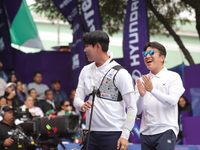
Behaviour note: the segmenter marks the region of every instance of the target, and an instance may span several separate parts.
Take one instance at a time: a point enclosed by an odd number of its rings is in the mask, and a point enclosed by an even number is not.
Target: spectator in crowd
[[[81,126],[85,126],[86,122],[86,112],[80,111],[79,110],[75,108],[73,104],[74,104],[74,99],[76,92],[76,91],[74,88],[72,91],[71,89],[70,96],[70,101],[73,107],[73,110],[75,110],[76,114],[79,115],[80,123]]]
[[[24,102],[26,95],[25,94],[25,90],[22,86],[22,82],[18,80],[17,82],[16,80],[16,94],[21,101]]]
[[[12,106],[14,107],[18,107],[22,105],[23,105],[23,103],[18,97],[16,94],[16,90],[15,87],[16,89],[16,84],[11,82],[9,82],[8,84],[7,82],[5,93],[5,97],[10,100],[12,100]]]
[[[34,106],[34,101],[33,97],[29,96],[25,99],[24,104],[25,105],[20,106],[20,108],[25,109],[27,108],[33,117],[34,116],[38,116],[43,117],[44,115],[43,111],[39,108],[41,107],[38,107]]]
[[[7,105],[7,101],[5,96],[0,96],[0,110],[2,106],[3,107],[5,105]],[[0,116],[0,122],[2,120],[2,116]]]
[[[45,93],[45,97],[46,101],[45,104],[46,102],[44,110],[45,114],[47,111],[52,109],[55,110],[59,108],[58,104],[54,101],[54,97],[53,92],[52,90],[46,90]]]
[[[70,101],[73,102],[74,101],[75,93],[76,95],[76,90],[74,88],[72,91],[71,89],[70,96]]]
[[[12,136],[13,131],[18,127],[15,124],[15,116],[14,118],[12,107],[11,109],[8,105],[4,105],[1,109],[0,115],[1,115],[3,119],[0,123],[0,149],[3,150],[26,150],[27,148],[25,147],[26,143],[20,138],[19,134],[18,134],[13,137]]]
[[[34,106],[39,107],[41,108],[44,113],[45,110],[45,106],[46,108],[47,103],[45,99],[43,100],[37,100],[37,91],[33,88],[29,90],[28,91],[28,96],[29,96],[33,97],[34,101]]]
[[[191,104],[190,103],[186,97],[185,96],[181,96],[179,99],[178,104],[178,112],[179,110],[178,117],[179,131],[177,143],[179,144],[183,144],[182,138],[183,140],[182,129],[182,118],[183,120],[182,112],[188,112],[188,115],[191,116],[192,112]]]
[[[7,100],[5,96],[0,96],[0,109],[3,105],[7,105]]]
[[[7,105],[11,107],[12,109],[12,100],[11,99],[7,99]]]
[[[192,112],[191,104],[190,103],[186,97],[185,96],[181,96],[179,99],[178,104],[178,108],[179,112],[184,111]]]
[[[73,110],[75,110],[77,114],[81,114],[80,113],[77,109],[77,112],[74,106],[74,99],[76,91],[74,88],[73,90],[71,90],[69,98],[70,98],[70,103],[72,104],[73,108]]]
[[[0,79],[0,96],[3,96],[5,94],[6,84],[8,83],[4,82],[6,81],[1,78]]]
[[[71,105],[70,101],[66,100],[62,100],[64,101],[61,101],[59,109],[57,115],[59,116],[60,115],[75,114],[76,114],[74,110],[73,112],[73,107]]]
[[[7,83],[11,82],[16,83],[17,81],[17,77],[13,71],[8,77]]]
[[[54,97],[54,101],[58,103],[59,103],[63,100],[67,100],[68,98],[65,92],[61,90],[61,83],[59,79],[54,79],[53,78],[52,83],[51,85]]]
[[[142,113],[142,117],[140,129],[141,136],[141,150],[151,150],[155,149],[160,150],[174,150],[176,143],[176,137],[179,131],[178,126],[178,102],[179,98],[185,90],[181,78],[179,74],[175,72],[167,70],[164,66],[164,62],[166,57],[166,51],[165,47],[161,44],[157,42],[147,42],[144,47],[144,52],[142,53],[143,57],[144,63],[149,71],[149,74],[144,75],[136,81],[137,85],[136,93],[139,97],[137,102],[138,110],[138,115]]]
[[[55,109],[51,109],[47,111],[44,115],[45,116],[55,116],[56,118],[57,114],[57,111],[53,110]]]
[[[45,98],[44,92],[50,88],[45,84],[42,83],[42,78],[43,80],[42,75],[42,73],[40,72],[36,72],[34,75],[33,79],[34,81],[33,83],[29,83],[28,86],[28,90],[32,89],[33,88],[36,90],[38,95],[37,94],[37,99],[40,100],[44,100]]]
[[[0,60],[0,78],[2,78],[6,83],[8,79],[8,78],[6,74],[2,69],[3,65],[3,64]]]

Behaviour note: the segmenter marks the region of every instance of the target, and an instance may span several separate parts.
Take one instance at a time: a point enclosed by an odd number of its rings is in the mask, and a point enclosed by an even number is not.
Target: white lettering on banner
[[[141,72],[139,70],[135,69],[134,71],[133,69],[132,75],[132,79],[134,79],[134,81],[135,81],[142,76]]]
[[[77,14],[77,8],[75,7],[72,11],[70,15],[67,16],[67,19],[70,21],[74,20],[73,19]]]
[[[137,43],[139,43],[139,38],[138,29],[137,24],[138,26],[138,8],[139,10],[138,6],[139,0],[132,0],[131,9],[131,11],[129,21],[130,21],[129,24],[129,39],[130,37],[129,45],[129,49],[130,49],[129,53],[129,57],[131,61],[130,64],[131,67],[138,66],[140,65],[140,61],[138,61],[138,59],[140,56],[141,55],[134,53],[139,50],[139,46],[137,46]],[[134,69],[132,72],[132,78],[135,80],[141,76],[141,72],[137,69]]]
[[[64,0],[59,6],[61,9],[69,4],[72,0]]]
[[[73,62],[72,66],[72,70],[74,70],[80,67],[79,56],[79,54],[75,54],[72,59],[72,64]]]
[[[131,6],[130,22],[129,27],[129,36],[131,40],[129,42],[130,54],[129,52],[130,58],[132,61],[130,65],[131,66],[136,66],[140,64],[140,62],[137,62],[137,61],[134,56],[134,54],[138,49],[139,51],[139,47],[137,46],[135,46],[133,45],[139,42],[138,34],[139,33],[135,31],[138,31],[138,28],[134,26],[138,25],[138,21],[137,23],[138,17],[138,8],[137,4],[140,2],[138,1],[133,2],[135,1],[133,0]]]
[[[94,19],[89,19],[90,17],[94,15],[94,10],[91,10],[92,2],[92,0],[83,0],[82,5],[82,9],[84,16],[85,21],[86,19],[87,27],[88,27],[90,32],[95,30],[94,21]]]
[[[140,62],[135,59],[139,58],[139,54],[135,54],[137,55],[133,55],[129,57],[134,61],[131,63],[131,66],[136,66],[140,64]]]
[[[72,43],[72,47],[75,47],[78,43],[82,41],[82,39],[79,39],[77,40],[76,41],[73,45]]]
[[[0,40],[0,51],[3,51],[5,49],[5,45],[3,39],[3,37],[1,37]]]

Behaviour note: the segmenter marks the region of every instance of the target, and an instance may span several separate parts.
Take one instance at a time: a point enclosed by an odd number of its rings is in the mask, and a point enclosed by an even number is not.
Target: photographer
[[[17,138],[13,136],[13,133],[17,127],[14,122],[15,120],[15,118],[13,112],[13,108],[11,108],[7,105],[3,105],[0,111],[0,115],[1,115],[3,119],[0,123],[0,149],[3,150],[25,150],[24,143],[22,140],[23,139],[15,139]]]

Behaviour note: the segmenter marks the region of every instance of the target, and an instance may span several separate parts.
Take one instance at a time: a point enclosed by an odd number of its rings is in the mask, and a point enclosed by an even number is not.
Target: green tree
[[[195,13],[196,17],[195,15],[196,19],[196,29],[198,33],[199,37],[200,40],[200,0],[181,0],[181,1],[190,6],[195,10]]]
[[[179,1],[169,0],[146,0],[148,9],[147,14],[148,12],[149,31],[151,35],[159,34],[163,34],[167,36],[172,36],[182,51],[186,59],[188,60],[189,64],[195,64],[189,52],[183,43],[180,37],[175,33],[179,29],[176,25],[177,18],[180,20],[181,24],[186,24],[184,23],[191,22],[185,17],[180,18],[180,13],[186,10],[192,13],[192,9],[195,9],[197,24],[197,31],[200,36],[200,7],[199,0],[183,0]],[[102,26],[107,29],[109,34],[111,35],[123,29],[124,18],[126,13],[127,0],[99,0],[99,2]],[[51,0],[34,0],[37,2],[30,7],[37,13],[45,15],[47,18],[53,22],[59,18],[64,21],[66,20],[57,9],[53,4]],[[78,0],[80,7],[81,0]]]

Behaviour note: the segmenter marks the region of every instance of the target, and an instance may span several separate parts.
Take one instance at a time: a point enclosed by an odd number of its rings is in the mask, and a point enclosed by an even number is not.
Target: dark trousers
[[[91,133],[90,131],[90,136],[88,150],[117,150],[117,142],[120,137],[121,133],[122,132],[104,132],[96,131],[92,131]],[[86,150],[86,148],[87,142],[84,145],[84,150]],[[86,139],[87,140],[87,136]]]
[[[174,150],[175,148],[176,141],[176,137],[173,131],[173,130],[169,129],[171,130],[168,130],[162,133],[154,135],[142,135],[141,133],[141,149],[144,150]]]

